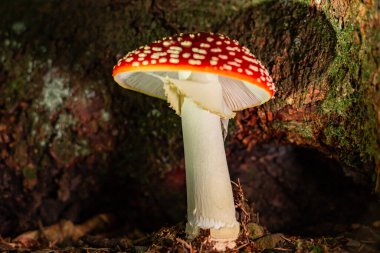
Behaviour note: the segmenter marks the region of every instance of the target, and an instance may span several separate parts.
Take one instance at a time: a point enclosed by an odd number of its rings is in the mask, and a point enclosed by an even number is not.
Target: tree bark
[[[345,168],[345,172],[362,184],[369,185],[379,193],[380,186],[370,179],[380,177],[380,131],[379,58],[379,3],[373,0],[355,1],[321,0],[277,1],[253,1],[229,0],[211,1],[193,0],[189,1],[141,0],[58,1],[1,1],[0,50],[0,234],[13,234],[36,226],[39,220],[47,226],[61,218],[77,220],[91,210],[103,210],[104,205],[117,206],[116,202],[126,202],[135,205],[140,201],[156,204],[160,209],[162,195],[159,191],[153,196],[136,200],[135,195],[150,193],[151,182],[159,184],[164,180],[169,187],[183,189],[183,181],[176,182],[175,168],[183,166],[183,158],[179,119],[163,102],[121,89],[114,84],[111,75],[113,63],[127,52],[159,38],[179,32],[206,31],[225,33],[250,48],[269,69],[277,88],[276,98],[261,107],[246,110],[237,114],[234,130],[230,132],[235,142],[243,143],[247,149],[264,142],[272,142],[312,147],[339,161]],[[164,214],[172,217],[177,215],[175,209]],[[160,179],[164,175],[170,175],[171,181]]]
[[[269,67],[278,89],[275,99],[262,107],[247,110],[238,115],[236,137],[250,148],[258,142],[275,140],[284,143],[291,143],[315,148],[341,162],[355,178],[367,178],[363,183],[368,184],[368,179],[376,170],[376,162],[379,158],[378,103],[378,66],[376,62],[378,57],[379,19],[374,2],[369,1],[365,3],[341,1],[329,1],[318,4],[315,0],[309,5],[280,3],[257,6],[248,10],[240,17],[246,20],[253,16],[257,20],[251,28],[253,36],[247,39],[252,45],[259,58],[264,60]]]

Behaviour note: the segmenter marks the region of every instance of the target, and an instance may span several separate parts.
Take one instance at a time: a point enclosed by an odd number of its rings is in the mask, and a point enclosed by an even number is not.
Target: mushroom
[[[226,137],[228,120],[236,116],[234,112],[259,105],[271,99],[274,94],[275,88],[267,70],[247,48],[243,47],[236,41],[224,35],[204,32],[198,33],[181,34],[165,38],[134,50],[118,61],[113,70],[114,80],[122,87],[165,100],[176,113],[181,116],[185,156],[187,195],[187,219],[186,232],[189,238],[193,238],[198,234],[200,229],[210,229],[210,236],[213,241],[233,241],[238,238],[240,224],[236,221],[234,201],[225,153],[223,136]]]

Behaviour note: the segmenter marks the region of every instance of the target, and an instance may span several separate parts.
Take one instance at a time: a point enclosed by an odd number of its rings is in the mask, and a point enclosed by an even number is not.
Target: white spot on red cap
[[[166,63],[167,62],[167,58],[163,57],[164,58],[160,58],[159,61],[158,59],[159,63]]]
[[[179,59],[174,58],[170,58],[169,61],[171,63],[175,63],[175,64],[179,63]]]
[[[207,51],[203,49],[196,48],[192,48],[192,51],[195,53],[203,54],[207,54]]]
[[[205,56],[200,54],[194,53],[193,56],[194,59],[205,59],[206,57]]]
[[[168,51],[167,49],[167,53],[174,54],[179,54],[180,52],[176,50],[169,49]]]
[[[227,55],[219,54],[218,57],[222,59],[227,60],[228,58],[228,56]]]
[[[210,60],[210,64],[213,65],[217,65],[218,61],[214,60]]]
[[[228,61],[227,63],[230,65],[234,66],[239,67],[242,65],[234,61]]]
[[[201,65],[201,61],[199,60],[189,59],[188,62],[190,65]]]
[[[250,53],[250,50],[246,47],[242,47],[243,52],[248,53]]]
[[[164,41],[163,44],[163,46],[167,47],[171,45],[172,43],[168,41]]]
[[[245,55],[243,55],[242,58],[250,62],[255,63],[256,62],[255,59],[252,58]]]
[[[209,42],[215,41],[214,40],[214,38],[210,37],[208,37],[205,39]]]
[[[227,70],[232,70],[232,66],[231,66],[227,64],[223,64],[223,68]]]
[[[155,51],[162,51],[162,48],[160,47],[152,47],[152,50]]]
[[[151,58],[155,59],[159,59],[161,56],[165,56],[168,54],[165,52],[155,52],[157,53],[153,53],[151,56]]]
[[[211,52],[216,53],[222,52],[221,48],[214,48],[210,49]]]
[[[205,48],[209,48],[212,46],[210,44],[206,43],[202,43],[201,42],[200,47]]]
[[[254,71],[257,72],[258,71],[258,67],[254,65],[249,65],[249,68]]]
[[[188,58],[192,55],[189,53],[183,53],[182,56],[184,58]]]
[[[253,72],[248,69],[245,69],[246,74],[249,75],[253,75]]]
[[[170,46],[170,50],[171,50],[180,51],[178,52],[182,51],[182,48],[177,46]]]
[[[254,63],[257,65],[259,65],[260,62],[256,59],[254,59],[253,62]]]
[[[226,49],[230,51],[235,51],[237,47],[235,47],[227,46]]]
[[[136,67],[140,65],[140,63],[138,62],[133,62],[132,65],[134,67]]]
[[[185,47],[189,47],[193,44],[192,43],[191,41],[182,41],[181,44],[181,46]]]

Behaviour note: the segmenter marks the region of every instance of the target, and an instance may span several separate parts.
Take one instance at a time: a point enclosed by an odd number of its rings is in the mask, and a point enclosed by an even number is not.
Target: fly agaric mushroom
[[[247,48],[241,46],[236,40],[232,40],[225,35],[201,32],[199,33],[181,34],[159,40],[130,52],[117,63],[113,70],[113,77],[118,84],[125,88],[139,92],[168,101],[169,105],[182,119],[182,126],[185,156],[187,195],[187,219],[186,232],[191,239],[199,233],[199,229],[210,229],[211,239],[217,241],[234,241],[238,236],[240,226],[235,217],[235,208],[223,141],[226,133],[228,120],[235,116],[234,112],[259,105],[267,101],[274,95],[275,87],[267,70]]]

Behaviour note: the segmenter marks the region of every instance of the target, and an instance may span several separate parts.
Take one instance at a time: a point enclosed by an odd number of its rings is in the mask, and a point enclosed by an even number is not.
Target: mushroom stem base
[[[239,234],[240,230],[240,225],[238,224],[232,227],[228,227],[218,228],[220,229],[213,228],[209,229],[210,231],[210,239],[213,241],[231,241],[236,240]],[[200,234],[201,228],[198,226],[193,226],[189,223],[186,223],[186,233],[189,239],[193,239]]]

